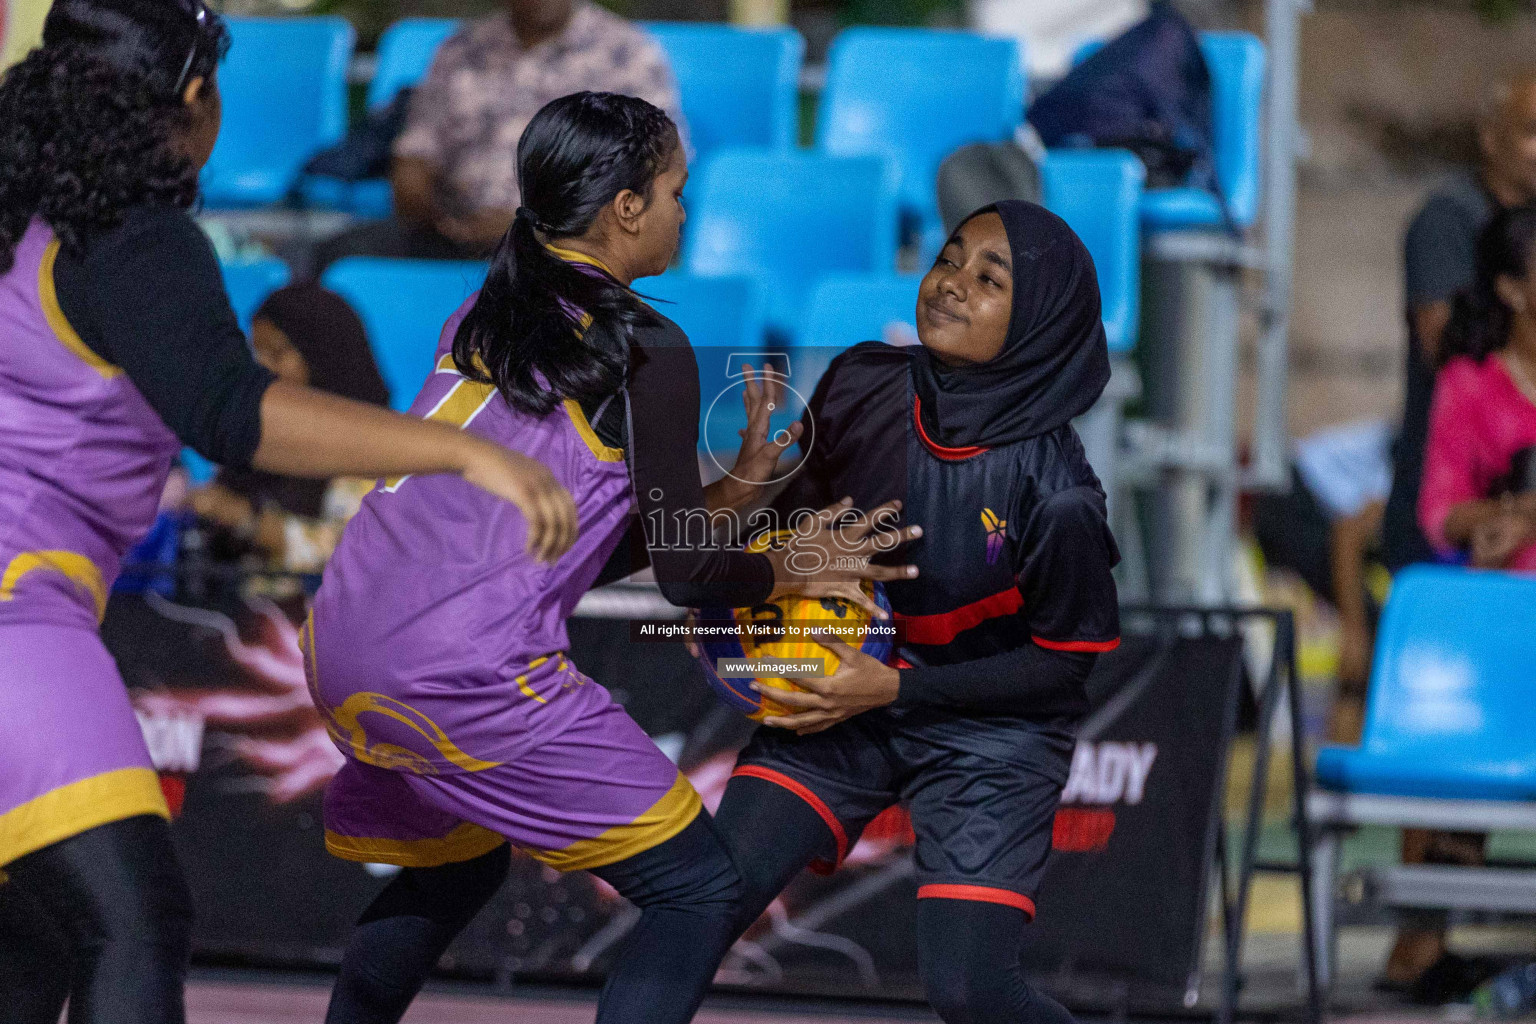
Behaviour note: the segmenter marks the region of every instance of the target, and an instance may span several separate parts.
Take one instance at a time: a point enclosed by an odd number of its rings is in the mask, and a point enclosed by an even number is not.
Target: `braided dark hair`
[[[1515,315],[1498,293],[1497,284],[1500,277],[1523,279],[1532,271],[1536,253],[1536,202],[1502,210],[1483,230],[1478,239],[1475,277],[1472,286],[1458,294],[1453,301],[1452,315],[1443,333],[1437,359],[1442,366],[1458,355],[1468,356],[1479,362],[1508,345]]]
[[[4,74],[0,90],[0,273],[10,269],[16,247],[33,215],[42,217],[67,249],[78,251],[89,239],[120,224],[127,210],[141,204],[191,205],[197,197],[197,171],[176,143],[189,121],[180,86],[198,76],[209,81],[228,45],[228,32],[221,18],[206,10],[199,20],[200,0],[56,0],[45,21],[42,44]]]
[[[653,184],[679,144],[676,126],[664,112],[642,99],[608,93],[580,92],[551,101],[534,116],[518,143],[518,177],[523,205],[496,249],[486,281],[455,336],[453,354],[458,370],[473,379],[493,382],[510,405],[542,417],[562,398],[591,401],[613,393],[623,383],[626,360],[625,340],[636,327],[656,321],[656,314],[626,288],[602,274],[578,268],[549,253],[539,236],[553,243],[584,234],[619,193],[628,189],[649,200]],[[587,330],[579,330],[583,313],[593,318]]]

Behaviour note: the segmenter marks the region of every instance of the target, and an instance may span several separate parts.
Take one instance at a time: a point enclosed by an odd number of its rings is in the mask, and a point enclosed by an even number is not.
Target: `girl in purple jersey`
[[[917,532],[877,532],[865,517],[839,530],[829,508],[801,539],[831,567],[834,553],[861,567],[798,576],[782,554],[751,554],[704,539],[680,546],[688,521],[747,504],[773,471],[783,445],[767,441],[767,399],[755,383],[748,395],[751,428],[728,482],[704,488],[698,474],[699,374],[693,351],[682,331],[630,291],[633,280],[665,271],[677,247],[687,166],[675,127],[660,109],[633,97],[581,92],[552,101],[533,118],[516,153],[523,206],[498,249],[484,287],[444,326],[436,366],[412,410],[541,459],[576,497],[581,538],[553,567],[537,566],[520,553],[520,523],[452,480],[393,479],[365,498],[327,569],[306,634],[309,679],[317,705],[347,762],[325,794],[327,847],[338,856],[404,867],[365,912],[346,952],[327,1020],[331,1024],[397,1022],[443,950],[499,886],[509,868],[509,844],[557,870],[590,870],[643,910],[605,985],[596,1016],[604,1024],[682,1024],[691,1018],[732,936],[738,874],[691,785],[601,687],[579,672],[567,655],[566,620],[587,588],[649,562],[663,594],[673,603],[750,605],[787,591],[864,597],[859,580],[906,577],[908,567],[871,567],[866,556]]]
[[[121,678],[96,631],[122,556],[150,527],[171,465],[183,444],[226,466],[297,476],[444,474],[516,504],[532,556],[551,562],[575,542],[576,524],[572,499],[543,464],[468,433],[276,381],[255,362],[230,308],[212,247],[187,213],[221,123],[215,69],[228,40],[223,22],[197,0],[57,0],[45,22],[43,42],[0,81],[0,702],[0,1018],[19,1024],[56,1024],[67,999],[71,1024],[176,1024],[184,1019],[182,987],[189,946],[191,903],[171,843],[167,808]]]

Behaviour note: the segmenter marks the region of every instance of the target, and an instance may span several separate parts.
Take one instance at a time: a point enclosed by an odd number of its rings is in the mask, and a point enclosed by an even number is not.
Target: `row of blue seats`
[[[665,308],[701,348],[751,351],[764,347],[840,348],[864,338],[881,338],[885,324],[913,319],[918,277],[895,275],[895,189],[889,163],[879,158],[838,158],[815,154],[739,149],[725,151],[707,165],[695,190],[679,271],[637,283],[640,292],[673,303]],[[484,277],[485,264],[352,258],[335,263],[321,280],[357,306],[369,330],[381,368],[399,407],[407,404],[427,375],[438,326]],[[1046,201],[1082,236],[1098,268],[1104,319],[1111,350],[1123,354],[1133,345],[1139,309],[1139,247],[1134,240],[1143,169],[1133,155],[1113,150],[1051,152],[1042,169]],[[278,260],[226,266],[226,285],[245,326],[260,299],[287,280],[287,267]]]
[[[963,143],[1009,138],[1021,120],[1026,92],[1017,43],[962,32],[862,27],[845,30],[833,41],[817,119],[816,150],[833,156],[884,156],[893,162],[899,206],[930,238],[939,224],[933,183],[939,161]],[[346,72],[355,41],[352,27],[342,18],[230,18],[234,45],[221,73],[226,124],[205,176],[204,192],[211,206],[269,205],[285,198],[299,181],[301,165],[312,153],[339,140],[346,130]],[[796,147],[798,82],[805,42],[793,29],[750,30],[715,24],[653,23],[646,25],[666,50],[676,73],[699,162],[729,147],[750,145],[788,153]],[[1265,58],[1263,43],[1248,33],[1214,32],[1202,35],[1202,47],[1213,72],[1217,177],[1234,223],[1247,227],[1258,210],[1259,129]],[[377,109],[424,74],[437,47],[458,23],[450,19],[404,19],[382,35],[367,103]],[[1223,220],[1216,198],[1198,189],[1170,188],[1148,191],[1141,208],[1143,223],[1153,229],[1214,226]],[[301,184],[309,202],[380,216],[390,209],[387,181],[350,183],[312,178]]]

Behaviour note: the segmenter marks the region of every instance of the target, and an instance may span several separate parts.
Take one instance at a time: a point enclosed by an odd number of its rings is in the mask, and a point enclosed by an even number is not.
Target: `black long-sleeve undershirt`
[[[1056,651],[1030,644],[1000,654],[952,664],[899,669],[900,685],[896,706],[927,706],[961,711],[1034,717],[1082,713],[1084,701],[1084,685],[1097,657],[1095,653]]]
[[[773,588],[773,567],[765,556],[723,546],[714,541],[697,458],[700,395],[697,359],[683,331],[662,317],[658,324],[639,328],[631,350],[629,424],[625,425],[622,401],[616,398],[599,411],[591,409],[594,430],[605,443],[626,449],[631,464],[638,517],[599,577],[599,585],[651,565],[659,588],[669,603],[682,607],[716,606],[746,607],[766,601]]]
[[[184,443],[217,464],[237,468],[248,468],[261,439],[260,404],[273,375],[257,364],[231,308],[212,244],[185,210],[171,206],[142,206],[129,211],[121,225],[91,240],[81,252],[62,251],[54,263],[54,284],[61,311],[86,345],[105,360],[121,368],[168,428]]]

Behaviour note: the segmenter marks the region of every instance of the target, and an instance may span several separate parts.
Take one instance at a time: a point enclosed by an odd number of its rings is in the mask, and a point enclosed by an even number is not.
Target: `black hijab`
[[[254,319],[266,319],[284,333],[308,366],[309,386],[335,395],[380,406],[387,406],[390,394],[373,357],[364,326],[358,315],[341,297],[313,283],[286,286],[271,294],[256,311]],[[270,501],[292,515],[319,517],[329,481],[281,476],[254,470],[225,470],[219,474],[218,482],[252,500],[258,506]]]
[[[925,348],[913,348],[911,367],[925,432],[945,447],[998,446],[1047,433],[1087,411],[1102,393],[1110,374],[1097,279],[1091,255],[1065,221],[1034,203],[1010,199],[978,210],[965,220],[993,211],[1001,216],[1011,247],[1013,284],[1012,309],[1004,346],[997,357],[983,365],[947,367]]]

